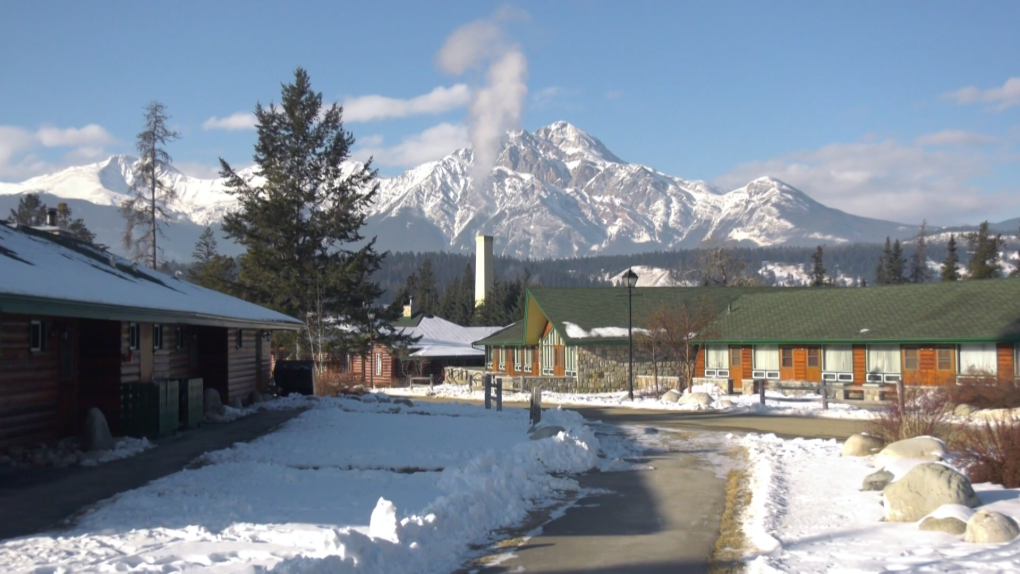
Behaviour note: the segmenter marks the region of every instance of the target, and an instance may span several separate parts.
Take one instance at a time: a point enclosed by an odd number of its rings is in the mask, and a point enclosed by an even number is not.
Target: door
[[[955,349],[950,346],[929,347],[923,346],[904,346],[902,356],[902,368],[904,384],[931,386],[941,386],[955,383],[956,365]]]
[[[821,382],[821,348],[818,346],[810,346],[806,348],[806,357],[805,380],[812,382]]]
[[[780,379],[785,381],[788,380],[796,380],[796,375],[794,365],[794,355],[795,349],[791,346],[780,346]]]

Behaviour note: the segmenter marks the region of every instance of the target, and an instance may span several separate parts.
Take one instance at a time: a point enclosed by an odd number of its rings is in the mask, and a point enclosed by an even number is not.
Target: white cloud
[[[249,130],[254,130],[257,122],[255,115],[249,112],[237,112],[224,118],[211,117],[202,124],[203,130],[214,130],[218,129],[230,131]]]
[[[1014,106],[1020,106],[1020,77],[1011,77],[1002,86],[983,90],[971,85],[943,95],[943,98],[951,100],[961,104],[968,104],[983,103],[990,104],[990,110],[1001,111]]]
[[[437,63],[441,70],[450,74],[459,75],[501,55],[509,49],[510,44],[501,28],[492,21],[480,20],[462,26],[456,29],[447,39],[437,55]]]
[[[102,146],[117,141],[104,128],[95,124],[90,124],[80,128],[60,128],[49,126],[43,126],[34,132],[18,126],[0,126],[0,178],[10,181],[15,181],[25,179],[67,166],[93,161],[103,156],[105,152]],[[62,164],[54,164],[39,157],[32,152],[40,147],[49,148],[75,148],[64,155]]]
[[[974,179],[989,174],[994,164],[989,156],[961,148],[931,150],[916,144],[906,144],[893,140],[871,142],[831,144],[818,149],[791,153],[765,161],[750,162],[737,167],[714,182],[722,188],[735,189],[758,177],[771,175],[800,189],[821,203],[856,215],[909,223],[924,219],[941,224],[972,222],[996,213],[1020,211],[1020,194],[1013,192],[989,193],[974,184]]]
[[[400,99],[377,95],[360,96],[347,99],[343,103],[345,122],[368,122],[377,120],[427,114],[438,114],[466,106],[471,98],[471,89],[466,84],[456,84],[448,88],[441,86],[434,88],[431,92],[409,99]]]
[[[924,146],[961,145],[984,145],[994,143],[996,139],[990,136],[962,130],[954,130],[950,129],[919,136],[914,140],[916,144]]]
[[[356,144],[362,147],[377,147],[381,146],[384,141],[384,136],[379,134],[372,134],[374,135],[361,136],[356,138]]]
[[[425,130],[421,133],[406,137],[399,144],[389,147],[382,146],[382,137],[371,141],[376,145],[368,145],[358,148],[352,155],[357,159],[364,160],[373,156],[377,165],[392,167],[412,167],[430,161],[438,160],[456,150],[469,146],[467,130],[465,126],[452,124],[445,122]]]

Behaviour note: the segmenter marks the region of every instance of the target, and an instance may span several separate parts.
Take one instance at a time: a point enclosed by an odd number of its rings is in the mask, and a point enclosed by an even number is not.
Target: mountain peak
[[[548,141],[569,156],[581,156],[591,160],[618,163],[626,163],[607,148],[601,141],[566,121],[558,121],[547,126],[540,128],[534,132],[534,136]]]

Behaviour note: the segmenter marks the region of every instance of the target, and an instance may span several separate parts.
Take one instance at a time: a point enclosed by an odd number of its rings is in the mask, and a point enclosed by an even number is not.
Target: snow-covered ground
[[[560,393],[544,391],[542,395],[543,405],[603,406],[608,407],[686,411],[711,409],[732,414],[746,413],[856,419],[864,420],[871,416],[871,412],[848,404],[829,402],[829,410],[823,410],[820,401],[791,402],[777,400],[784,397],[779,393],[770,391],[766,393],[766,405],[761,405],[759,395],[726,395],[720,388],[710,385],[696,385],[692,390],[696,392],[706,392],[714,396],[713,405],[681,404],[661,400],[648,391],[635,391],[635,401],[628,400],[626,391],[603,393]],[[485,395],[481,389],[469,390],[465,385],[439,385],[433,388],[421,387],[387,389],[390,394],[412,397],[419,396],[482,401]],[[503,397],[504,402],[530,402],[530,393],[508,392],[504,390]],[[818,399],[818,395],[806,394],[803,399]]]
[[[98,504],[67,530],[0,542],[0,572],[165,572],[209,569],[218,572],[339,572],[355,569],[365,572],[435,572],[455,569],[473,544],[485,543],[493,530],[520,522],[528,511],[578,487],[576,481],[562,475],[599,467],[604,470],[630,469],[629,463],[599,457],[600,442],[578,413],[551,408],[543,413],[543,424],[561,425],[566,431],[548,439],[528,440],[528,414],[525,409],[485,410],[477,405],[447,404],[398,405],[383,395],[368,395],[359,400],[296,398],[273,402],[311,405],[311,409],[259,440],[206,454],[189,468]]]
[[[833,440],[784,440],[771,435],[751,435],[736,440],[748,450],[748,473],[752,499],[746,515],[745,532],[753,548],[748,569],[751,573],[792,572],[1020,572],[1020,539],[1004,544],[972,544],[963,542],[962,537],[945,533],[919,530],[917,523],[883,523],[882,492],[860,492],[863,478],[874,471],[869,457],[840,457],[841,444]],[[988,483],[973,485],[985,509],[991,509],[1020,520],[1020,489],[1007,490]]]

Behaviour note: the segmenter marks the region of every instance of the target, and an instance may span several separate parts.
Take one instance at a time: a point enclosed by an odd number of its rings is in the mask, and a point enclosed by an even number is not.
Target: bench
[[[425,377],[409,377],[408,379],[410,387],[419,386],[428,386],[431,388],[434,386],[432,376],[427,376]]]

